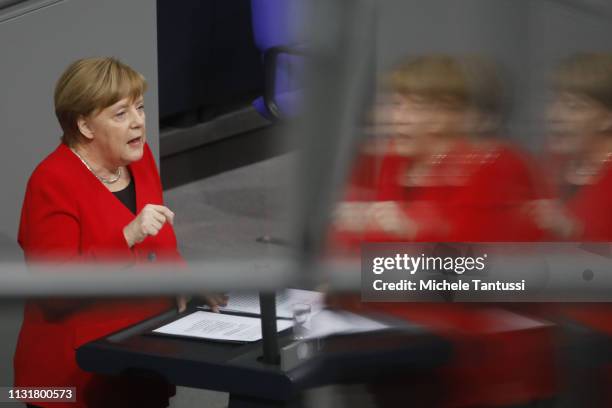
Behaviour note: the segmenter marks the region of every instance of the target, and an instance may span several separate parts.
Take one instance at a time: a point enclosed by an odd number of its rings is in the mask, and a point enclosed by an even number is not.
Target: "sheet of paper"
[[[340,311],[323,310],[313,316],[306,325],[306,329],[305,338],[309,339],[326,337],[331,335],[340,334],[359,333],[383,330],[390,327],[388,325],[372,319],[349,312]]]
[[[197,311],[152,331],[155,333],[179,336],[195,337],[206,339],[225,341],[252,342],[262,339],[260,318],[230,315],[201,311]],[[292,326],[292,321],[284,320],[277,320],[277,328],[279,332]]]
[[[312,314],[316,313],[323,309],[323,304],[324,296],[321,292],[293,289],[286,289],[276,295],[276,301],[277,317],[289,319],[293,318],[293,305],[300,303],[310,305]],[[259,316],[261,314],[259,304],[259,295],[255,292],[231,292],[227,294],[228,296],[228,302],[226,306],[220,308],[220,311],[241,313]],[[207,310],[208,306],[199,306]]]

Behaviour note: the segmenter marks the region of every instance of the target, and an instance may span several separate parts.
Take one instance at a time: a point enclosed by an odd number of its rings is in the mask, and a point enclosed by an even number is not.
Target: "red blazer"
[[[174,230],[166,223],[157,236],[147,238],[141,243],[129,248],[123,235],[123,227],[133,220],[135,215],[104,186],[96,178],[66,145],[62,144],[40,163],[31,176],[27,186],[21,217],[18,240],[27,261],[50,260],[54,262],[83,262],[118,261],[130,263],[159,260],[181,262]],[[87,342],[160,313],[173,307],[173,301],[167,298],[132,300],[31,300],[26,303],[23,322],[14,359],[15,386],[65,386],[77,387],[77,404],[60,404],[36,403],[41,406],[65,407],[82,407],[91,406],[87,401],[111,395],[105,406],[121,406],[111,398],[123,388],[127,393],[138,394],[138,384],[128,385],[120,381],[82,371],[76,364],[75,349]],[[145,144],[143,159],[128,166],[136,189],[137,213],[147,204],[163,204],[161,182],[150,148]],[[166,387],[161,394],[162,399],[174,394],[173,387]],[[142,395],[151,396],[151,387],[159,391],[163,387],[148,385]],[[56,308],[59,304],[62,312],[58,314]]]

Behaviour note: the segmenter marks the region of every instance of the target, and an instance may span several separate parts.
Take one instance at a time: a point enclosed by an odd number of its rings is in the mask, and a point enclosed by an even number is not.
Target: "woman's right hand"
[[[148,236],[156,236],[165,223],[169,222],[172,226],[174,218],[174,213],[165,206],[151,204],[147,204],[143,208],[140,213],[136,216],[134,220],[124,227],[123,233],[129,247],[141,242]]]
[[[333,219],[334,224],[337,229],[355,233],[363,232],[366,226],[366,215],[368,208],[372,205],[368,202],[343,202],[338,204],[334,212]]]
[[[391,201],[381,201],[372,204],[369,209],[368,218],[370,225],[370,229],[380,231],[406,239],[414,239],[417,233],[418,228],[416,222],[405,213],[397,202]]]

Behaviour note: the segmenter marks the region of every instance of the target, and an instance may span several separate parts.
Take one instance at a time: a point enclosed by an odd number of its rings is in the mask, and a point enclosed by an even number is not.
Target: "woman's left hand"
[[[190,300],[190,296],[182,295],[180,295],[176,297],[176,299],[178,312],[181,313],[186,310],[187,306],[187,304]]]
[[[556,238],[565,239],[571,239],[580,236],[581,226],[578,221],[573,218],[560,202],[550,199],[535,200],[527,204],[525,208],[539,228],[552,233]]]
[[[206,292],[198,295],[198,300],[203,301],[206,305],[210,307],[213,312],[218,313],[220,306],[227,306],[228,296],[220,293],[214,293]]]
[[[225,306],[228,300],[228,296],[224,294],[214,293],[204,293],[196,297],[198,301],[205,304],[210,307],[212,311],[216,313],[219,312],[219,306]],[[177,304],[177,308],[179,313],[185,311],[187,307],[187,303],[191,300],[191,296],[180,295],[176,297]]]

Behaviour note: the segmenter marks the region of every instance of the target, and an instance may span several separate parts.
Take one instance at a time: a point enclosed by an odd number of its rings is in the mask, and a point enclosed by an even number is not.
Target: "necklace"
[[[121,167],[118,168],[116,174],[113,176],[109,178],[105,178],[97,175],[93,170],[86,160],[74,149],[71,148],[71,150],[81,161],[91,173],[103,183],[108,185],[113,184],[118,181],[121,177],[122,173]]]
[[[605,166],[607,166],[612,160],[612,153],[607,153],[607,155],[602,159],[583,164],[570,163],[570,167],[566,175],[566,179],[572,184],[580,185],[591,184]]]

